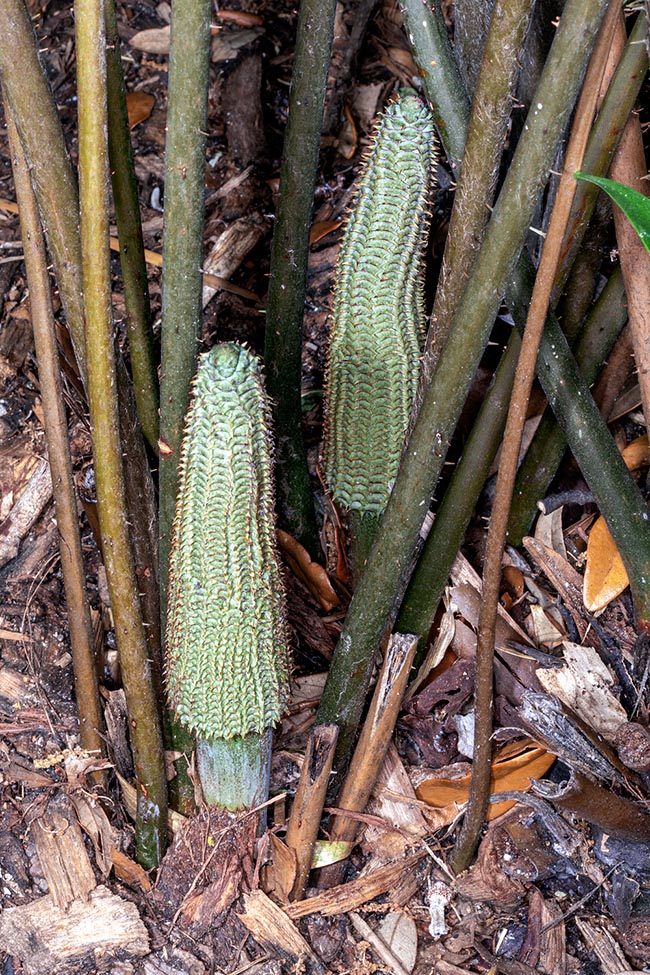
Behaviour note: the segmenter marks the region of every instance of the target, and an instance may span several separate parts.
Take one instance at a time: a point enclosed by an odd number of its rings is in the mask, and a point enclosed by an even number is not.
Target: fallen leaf
[[[626,570],[604,518],[600,516],[593,525],[588,539],[583,590],[583,598],[585,606],[589,612],[596,613],[602,610],[627,588],[629,582]],[[650,447],[645,434],[632,441],[622,452],[622,457],[630,471],[634,471],[642,466],[650,464]]]
[[[340,220],[324,220],[315,222],[311,228],[309,238],[309,243],[313,244],[319,241],[342,225]]]
[[[289,534],[279,529],[277,533],[278,543],[290,566],[295,575],[304,583],[323,608],[329,612],[339,605],[339,598],[334,590],[327,574],[323,567],[312,560],[306,549]]]
[[[230,22],[242,27],[262,26],[263,22],[263,18],[256,14],[238,10],[227,10],[221,9],[216,12],[216,16],[218,20]]]
[[[140,31],[133,36],[130,41],[131,47],[149,54],[160,55],[168,55],[170,48],[170,41],[171,27],[168,25],[161,28],[154,28]]]
[[[111,848],[111,857],[112,863],[116,877],[133,887],[139,887],[144,893],[149,892],[152,888],[151,880],[142,866],[132,860],[118,849]]]
[[[551,766],[555,760],[555,756],[529,740],[525,740],[507,744],[492,761],[491,794],[512,790],[527,791],[531,780],[541,777]],[[449,808],[450,822],[457,816],[458,806],[468,801],[471,772],[457,779],[453,779],[431,776],[418,783],[415,790],[418,798],[432,808],[441,809]],[[491,805],[488,811],[487,820],[492,820],[512,807],[514,802],[510,801]]]
[[[150,93],[143,91],[127,92],[126,100],[128,119],[130,130],[150,117],[155,101],[155,97]]]
[[[338,145],[338,152],[347,160],[354,158],[358,143],[358,135],[356,125],[349,107],[346,103],[344,110],[346,116],[339,134]]]

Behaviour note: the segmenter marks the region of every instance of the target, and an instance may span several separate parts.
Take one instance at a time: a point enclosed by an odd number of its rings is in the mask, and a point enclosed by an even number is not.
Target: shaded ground
[[[498,761],[495,791],[509,795],[483,841],[476,867],[455,881],[444,867],[459,806],[467,796],[468,730],[480,580],[462,555],[454,566],[448,605],[432,633],[438,652],[404,710],[368,815],[365,836],[335,891],[309,889],[310,901],[286,905],[292,878],[281,836],[304,754],[305,741],[348,599],[343,528],[323,494],[323,538],[333,590],[308,572],[307,587],[288,561],[289,612],[296,639],[296,672],[290,713],[277,739],[268,834],[255,846],[253,821],[200,816],[180,832],[155,884],[134,862],[128,781],[132,770],[105,577],[95,542],[88,412],[72,378],[66,384],[76,476],[83,507],[84,547],[95,624],[112,766],[107,778],[108,800],[97,802],[92,763],[78,751],[67,625],[31,331],[17,216],[0,207],[2,313],[0,322],[0,896],[3,908],[26,907],[25,914],[0,914],[3,972],[142,973],[414,971],[418,973],[615,973],[650,965],[649,836],[645,806],[650,766],[645,704],[627,699],[626,675],[635,637],[629,598],[624,592],[595,622],[584,609],[581,592],[586,537],[596,510],[579,502],[541,520],[525,558],[511,553],[499,639],[496,697]],[[295,12],[290,4],[250,3],[221,12],[213,44],[206,206],[206,270],[231,280],[239,292],[217,291],[206,303],[202,343],[234,338],[260,350],[268,256],[291,69]],[[340,8],[315,214],[306,323],[304,390],[311,459],[316,476],[328,313],[341,219],[374,116],[396,86],[416,77],[395,6],[356,1]],[[119,7],[128,91],[143,96],[130,103],[145,116],[133,130],[146,246],[161,253],[167,58],[160,52],[170,5],[139,2]],[[30,4],[71,152],[75,156],[75,90],[72,16],[68,3]],[[437,273],[450,202],[449,175],[442,165],[433,210],[430,288]],[[466,555],[479,569],[487,495],[467,537]],[[573,644],[574,676],[560,687],[557,648],[564,639]],[[4,130],[0,138],[0,197],[14,199]],[[560,695],[578,719],[569,733],[551,714]],[[638,433],[634,414],[616,428],[622,443]],[[471,402],[479,401],[493,362],[487,356]],[[155,308],[160,306],[160,270],[151,267],[150,285]],[[559,485],[573,489],[583,484],[568,464]],[[527,798],[519,791],[544,775],[547,779]],[[116,263],[116,316],[122,307]],[[614,384],[627,378],[629,362]]]

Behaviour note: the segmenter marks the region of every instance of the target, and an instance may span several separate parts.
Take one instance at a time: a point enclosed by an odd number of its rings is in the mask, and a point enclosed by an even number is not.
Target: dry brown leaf
[[[126,93],[126,100],[128,119],[130,130],[150,117],[155,101],[155,97],[150,93],[143,91],[135,91]]]
[[[111,857],[112,863],[116,877],[133,887],[139,887],[144,893],[149,892],[152,888],[151,880],[142,866],[132,860],[118,849],[111,848]]]
[[[498,754],[492,763],[491,794],[512,790],[527,791],[531,778],[538,778],[547,772],[555,760],[555,756],[527,739],[506,745]],[[457,807],[468,801],[471,772],[458,779],[447,779],[432,777],[421,782],[416,787],[416,794],[421,801],[434,808],[441,809],[448,807],[453,820],[457,812]],[[511,801],[490,805],[487,818],[491,820],[510,809],[515,803]]]
[[[218,20],[229,22],[242,27],[246,27],[261,26],[264,22],[262,17],[256,14],[238,10],[227,10],[221,9],[216,12],[216,16]]]
[[[270,856],[269,860],[262,869],[261,878],[261,886],[265,893],[272,897],[276,902],[283,905],[289,903],[289,896],[295,883],[297,866],[295,852],[287,847],[285,843],[273,833],[268,833],[269,848]]]
[[[290,535],[279,528],[277,532],[278,543],[290,566],[295,575],[304,583],[326,612],[331,612],[339,603],[338,597],[332,586],[325,570],[317,563],[312,561],[308,552],[301,544]]]
[[[133,36],[130,41],[131,46],[146,53],[160,56],[169,54],[170,46],[170,39],[171,27],[168,25],[161,28],[154,28],[140,31]]]
[[[344,110],[345,114],[345,118],[339,134],[338,145],[338,152],[347,160],[352,159],[356,153],[358,142],[358,138],[357,127],[349,107],[346,103]]]
[[[597,519],[592,528],[588,540],[583,592],[583,598],[585,606],[589,612],[596,613],[603,609],[627,588],[629,581],[625,568],[603,516]],[[650,463],[650,446],[645,434],[632,441],[622,452],[622,456],[629,470],[633,471]]]
[[[341,220],[324,220],[315,222],[311,228],[309,238],[309,243],[313,244],[319,241],[329,234],[338,229],[341,225]]]

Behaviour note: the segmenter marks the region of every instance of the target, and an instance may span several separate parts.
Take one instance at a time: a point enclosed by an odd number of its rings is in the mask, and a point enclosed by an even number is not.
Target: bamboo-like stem
[[[201,316],[202,279],[201,274],[208,85],[209,75],[211,0],[176,0],[173,10],[169,70],[169,95],[165,160],[165,216],[163,246],[163,266],[160,435],[162,446],[160,462],[160,576],[163,619],[167,587],[169,544],[178,487],[177,469],[184,423],[190,396],[190,384],[196,368],[197,342]]]
[[[581,166],[597,101],[601,81],[618,15],[618,4],[611,0],[595,43],[576,110],[575,119],[566,153],[565,163],[543,248],[525,328],[506,425],[497,479],[496,493],[487,537],[483,576],[483,587],[477,639],[476,655],[474,744],[469,799],[464,819],[450,862],[456,873],[464,870],[474,856],[486,815],[490,792],[494,647],[503,552],[505,548],[507,525],[528,403],[535,373],[535,367],[576,184],[573,175]]]
[[[313,852],[319,828],[334,758],[334,752],[339,730],[334,724],[313,727],[308,739],[305,757],[286,833],[286,845],[293,850],[296,858],[296,875],[290,899],[297,901],[303,899],[311,868]]]
[[[451,46],[446,26],[439,8],[429,0],[399,0],[405,29],[413,50],[420,73],[424,90],[433,108],[435,124],[452,171],[459,172],[464,149],[469,115],[469,106],[464,87]]]
[[[349,513],[350,557],[351,569],[353,584],[356,585],[364,569],[381,519],[381,515],[351,509]]]
[[[34,189],[81,376],[85,381],[85,342],[81,274],[81,252],[78,233],[79,201],[75,176],[67,151],[58,113],[38,57],[38,44],[24,0],[6,0],[0,4],[0,71],[3,83],[3,93],[9,103],[29,168]]]
[[[136,841],[138,860],[147,867],[156,866],[165,848],[167,792],[160,725],[152,679],[127,520],[116,389],[109,254],[109,207],[104,9],[102,0],[78,0],[75,8],[79,121],[80,189],[88,393],[92,430],[97,497],[105,564],[130,720],[135,766],[139,784]]]
[[[173,10],[169,70],[169,94],[165,164],[165,217],[163,247],[163,267],[160,436],[159,527],[160,586],[163,626],[166,614],[169,548],[178,487],[177,469],[183,428],[189,402],[191,381],[196,368],[197,343],[202,311],[202,261],[206,138],[209,71],[211,0],[176,0]],[[193,808],[193,786],[187,774],[187,762],[185,757],[175,764],[177,773],[169,785],[172,804],[184,813]],[[169,714],[165,721],[168,746],[186,756],[192,753],[194,742],[188,731]]]
[[[513,332],[486,397],[444,495],[400,609],[397,624],[398,630],[412,632],[424,639],[428,633],[455,557],[502,438],[520,345],[518,332]],[[532,444],[518,473],[509,529],[509,542],[516,545],[511,528],[514,511],[523,512],[520,521],[526,522],[523,528],[517,522],[518,540],[531,522],[528,513],[544,494],[566,450],[566,438],[549,408],[542,420]],[[625,296],[620,271],[616,271],[589,315],[575,350],[581,373],[589,385],[594,381],[627,318]],[[549,314],[547,324],[559,331],[559,323]],[[578,400],[577,390],[569,390],[568,395]]]
[[[441,504],[400,611],[397,628],[425,637],[429,630],[453,560],[501,438],[520,339],[514,333]],[[594,166],[606,166],[647,68],[647,57],[644,46],[638,43],[640,26],[638,21],[622,56],[621,68],[615,74],[590,137],[585,157],[591,159]],[[535,503],[545,492],[566,448],[565,436],[550,411],[542,422],[518,477],[509,525],[509,539],[517,545],[530,522]],[[588,383],[593,382],[626,318],[624,295],[619,272],[613,276],[590,316],[582,336],[576,347],[576,355]],[[517,321],[524,319],[530,299],[526,261],[521,259],[507,297],[515,294],[517,307],[512,309]],[[570,233],[575,248],[580,244],[587,223],[574,200]],[[554,358],[548,358],[548,380],[556,385],[561,381],[554,370]],[[603,139],[610,148],[609,156],[601,151]],[[550,319],[556,332],[559,327],[551,315]],[[604,174],[605,170],[596,168],[594,174]],[[575,390],[572,399],[579,401]]]
[[[41,218],[81,377],[85,384],[86,366],[81,246],[79,232],[79,198],[75,176],[67,151],[57,110],[38,57],[38,44],[23,0],[7,0],[0,4],[0,73],[3,79],[3,90],[10,105],[28,165]],[[124,453],[129,459],[129,477],[126,483],[128,510],[151,658],[159,665],[161,658],[160,650],[156,529],[156,512],[153,483],[124,364],[120,356],[117,361],[121,440]]]
[[[583,162],[584,171],[591,174],[607,174],[624,128],[621,119],[627,120],[633,109],[649,65],[648,53],[645,41],[649,30],[648,18],[644,10],[639,14],[618,62],[601,109],[594,124]],[[581,242],[584,231],[592,215],[599,191],[594,185],[581,180],[576,190],[569,223],[558,266],[558,274],[554,285],[553,304],[558,299]]]
[[[547,409],[543,415],[532,442],[518,470],[508,524],[508,543],[517,547],[528,530],[535,512],[538,500],[544,497],[551,482],[556,473],[567,446],[566,439],[551,410]],[[614,342],[627,320],[627,306],[621,273],[619,268],[612,276],[589,317],[582,333],[575,346],[574,353],[585,381],[590,385],[596,380],[601,364],[605,361]]]
[[[152,450],[157,453],[158,447],[159,405],[157,371],[154,350],[152,323],[137,186],[129,128],[114,0],[106,0],[108,123],[108,143],[114,206],[118,231],[131,364],[136,404],[142,430]]]
[[[338,750],[340,761],[347,759],[363,705],[376,648],[404,591],[421,530],[447,451],[447,446],[463,404],[534,211],[538,195],[550,169],[558,143],[572,107],[603,11],[601,0],[568,0],[534,100],[543,107],[531,112],[490,221],[483,244],[433,380],[426,391],[390,499],[360,583],[354,595],[332,663],[318,714],[319,723],[334,721],[341,727]]]
[[[380,674],[365,721],[338,799],[338,804],[341,809],[359,813],[364,811],[373,789],[390,743],[404,695],[418,642],[418,637],[410,634],[394,633],[389,642]],[[356,820],[343,816],[335,816],[330,831],[330,841],[335,842],[354,842],[360,826]],[[319,886],[335,886],[343,880],[343,860],[322,869]]]
[[[81,743],[85,750],[102,754],[104,750],[102,735],[103,721],[94,651],[94,639],[85,581],[86,575],[83,560],[70,454],[67,423],[60,374],[44,239],[28,169],[8,104],[4,102],[15,190],[20,210],[20,219],[35,344],[57,524],[60,540],[60,556],[68,613]]]
[[[272,245],[270,277],[266,311],[265,362],[267,388],[274,405],[274,424],[277,448],[277,500],[280,525],[288,530],[315,556],[318,551],[318,536],[303,439],[301,399],[301,340],[305,297],[308,250],[314,187],[317,170],[323,111],[336,5],[335,0],[302,0],[299,12],[289,109],[280,175],[280,192]]]
[[[622,273],[627,296],[629,317],[646,428],[650,422],[650,256],[639,236],[619,207],[614,206],[614,220]],[[646,162],[640,121],[638,115],[632,114],[629,119],[610,169],[611,178],[648,195]]]
[[[435,298],[420,382],[423,389],[427,385],[448,335],[456,311],[472,269],[490,216],[512,105],[522,52],[533,7],[531,0],[495,0],[470,117],[461,171],[458,180],[440,276]]]

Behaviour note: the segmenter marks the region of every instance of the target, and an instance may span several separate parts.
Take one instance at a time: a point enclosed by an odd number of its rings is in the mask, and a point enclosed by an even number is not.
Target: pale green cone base
[[[262,735],[252,734],[245,737],[235,737],[228,740],[222,739],[206,740],[197,738],[196,753],[197,767],[205,802],[209,806],[218,806],[232,811],[251,808],[266,801],[269,789],[272,743],[272,729],[267,729]]]

